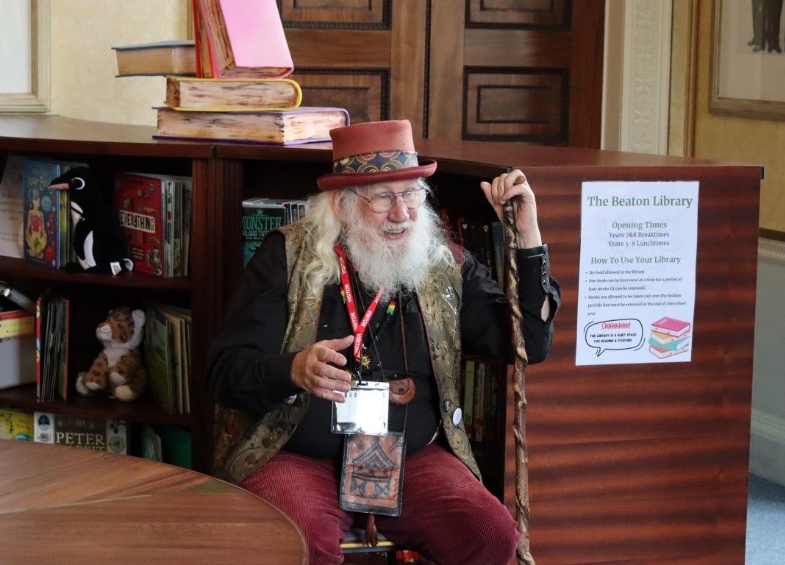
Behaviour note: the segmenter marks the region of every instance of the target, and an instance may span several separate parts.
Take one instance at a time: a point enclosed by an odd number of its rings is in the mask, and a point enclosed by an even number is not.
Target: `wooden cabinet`
[[[529,462],[532,552],[539,565],[605,563],[742,564],[744,560],[760,174],[760,167],[583,149],[425,139],[416,142],[420,155],[439,161],[434,179],[439,205],[463,214],[486,208],[478,183],[514,166],[524,169],[537,194],[542,233],[551,250],[552,271],[562,284],[563,306],[556,320],[556,338],[549,360],[527,369]],[[102,306],[113,300],[153,295],[193,308],[192,416],[173,418],[146,402],[129,405],[83,398],[51,410],[125,417],[133,421],[174,422],[192,429],[195,469],[210,469],[212,404],[203,378],[205,353],[242,269],[240,246],[240,201],[245,195],[302,196],[315,190],[315,177],[330,170],[331,151],[328,143],[286,148],[151,140],[152,128],[90,123],[50,116],[0,117],[0,154],[30,154],[77,158],[106,173],[123,169],[186,173],[193,175],[192,274],[188,279],[163,280],[131,273],[115,277],[46,270],[17,259],[0,257],[0,278],[33,289],[48,283],[63,287],[82,304]],[[694,180],[699,182],[698,237],[693,353],[691,363],[579,366],[575,363],[582,182],[594,180]],[[483,465],[488,483],[512,510],[515,485],[512,391],[507,388],[505,434]],[[34,391],[24,387],[0,391],[0,403],[35,409]],[[91,328],[79,329],[72,353],[94,340]]]

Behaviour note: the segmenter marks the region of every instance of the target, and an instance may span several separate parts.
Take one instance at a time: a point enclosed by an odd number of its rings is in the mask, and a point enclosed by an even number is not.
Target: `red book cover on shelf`
[[[164,276],[164,188],[163,181],[160,177],[124,172],[116,174],[114,189],[114,211],[126,235],[135,271],[158,276]]]

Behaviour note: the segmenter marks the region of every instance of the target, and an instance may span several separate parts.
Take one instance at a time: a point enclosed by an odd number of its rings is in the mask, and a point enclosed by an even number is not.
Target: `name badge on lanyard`
[[[352,386],[351,390],[345,395],[345,402],[341,403],[333,402],[332,419],[332,433],[351,434],[359,433],[371,435],[385,435],[388,431],[389,387],[388,382],[374,382],[366,381]]]

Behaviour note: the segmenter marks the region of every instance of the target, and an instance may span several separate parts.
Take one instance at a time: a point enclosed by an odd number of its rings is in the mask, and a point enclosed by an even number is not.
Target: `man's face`
[[[374,229],[384,241],[393,242],[404,242],[410,237],[410,233],[417,219],[419,207],[409,207],[403,202],[402,194],[419,188],[417,180],[401,180],[358,188],[357,192],[361,197],[358,202],[361,219],[369,229]],[[397,195],[391,207],[386,211],[374,211],[386,208],[392,201],[392,195]],[[422,199],[426,198],[424,194],[419,193]],[[373,205],[367,201],[373,199]]]

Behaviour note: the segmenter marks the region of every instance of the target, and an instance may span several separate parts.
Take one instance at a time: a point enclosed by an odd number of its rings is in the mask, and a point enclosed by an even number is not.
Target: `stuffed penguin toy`
[[[69,191],[70,208],[73,230],[72,242],[79,265],[85,270],[90,271],[111,272],[114,276],[123,270],[132,271],[134,262],[128,257],[127,247],[122,229],[103,199],[89,168],[83,167],[75,167],[52,181],[49,186],[54,189]]]

